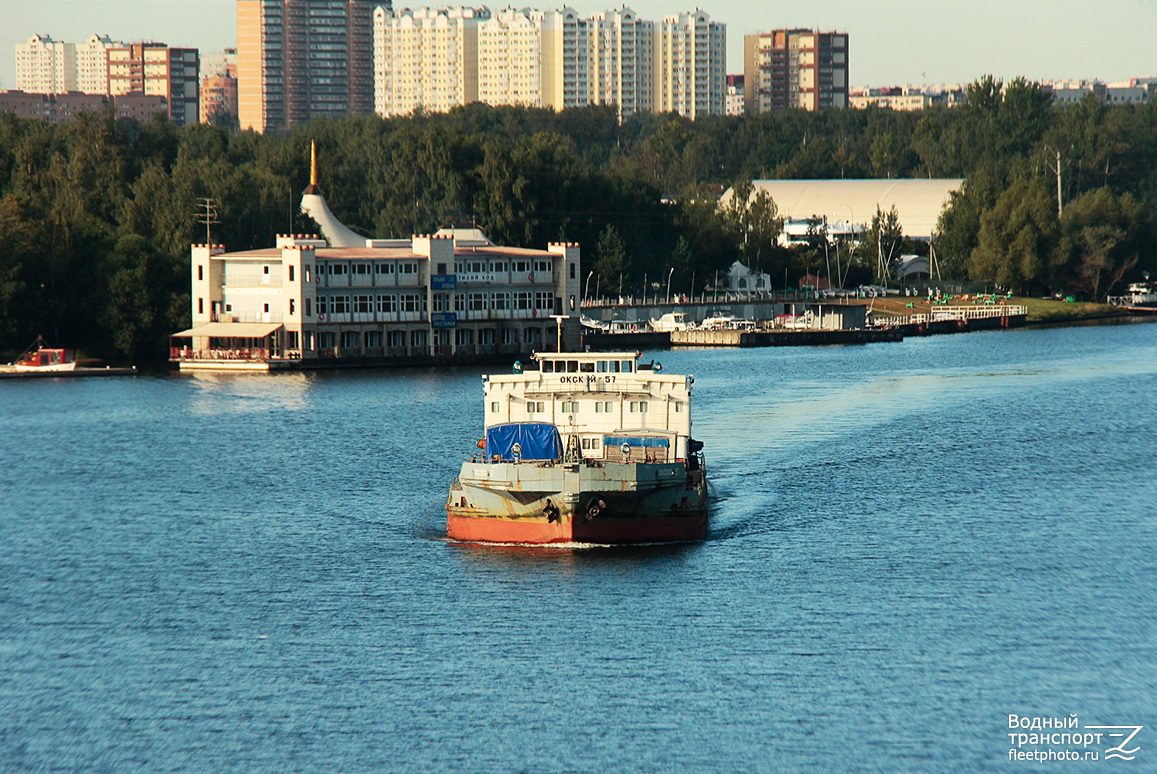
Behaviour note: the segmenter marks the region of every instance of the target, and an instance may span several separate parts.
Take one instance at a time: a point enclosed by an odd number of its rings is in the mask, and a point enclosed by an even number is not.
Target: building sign
[[[431,314],[431,327],[434,329],[449,329],[456,328],[457,322],[457,314],[452,312],[435,312]]]
[[[477,283],[492,283],[495,281],[494,274],[490,273],[464,273],[457,275],[462,282]]]
[[[431,290],[452,290],[456,289],[456,275],[452,274],[431,274]]]

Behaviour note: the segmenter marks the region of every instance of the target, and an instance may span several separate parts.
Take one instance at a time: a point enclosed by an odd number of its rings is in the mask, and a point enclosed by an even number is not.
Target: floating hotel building
[[[324,238],[313,235],[280,235],[272,248],[229,253],[220,245],[192,245],[191,276],[192,327],[172,336],[171,359],[183,369],[252,370],[457,361],[480,361],[557,348],[574,351],[579,347],[580,251],[578,243],[556,243],[542,250],[495,246],[478,229],[448,229],[404,239],[366,239],[345,228],[330,212],[316,184],[316,164],[301,206],[320,225]]]

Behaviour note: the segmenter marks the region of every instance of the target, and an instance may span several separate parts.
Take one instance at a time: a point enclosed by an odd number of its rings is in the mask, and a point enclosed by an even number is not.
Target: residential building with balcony
[[[57,94],[77,90],[76,45],[53,40],[49,35],[32,35],[26,42],[15,44],[16,90],[28,93]]]
[[[169,117],[177,126],[197,123],[199,119],[199,74],[200,66],[198,50],[190,48],[171,48],[162,43],[136,43],[108,48],[108,82],[109,94],[114,97],[135,94],[164,98],[167,103]]]
[[[700,10],[691,13],[684,13],[666,17],[656,28],[654,48],[654,111],[674,112],[693,119],[705,115],[724,115],[726,107],[726,25],[711,21],[707,13]]]
[[[370,113],[374,108],[373,15],[376,6],[390,7],[388,0],[379,4],[370,0],[237,0],[238,53],[238,106],[241,129],[286,131],[315,117],[333,117]]]
[[[623,8],[595,14],[588,19],[588,40],[589,54],[588,75],[589,97],[591,104],[617,105],[620,117],[635,113],[654,110],[655,25],[652,21],[642,20],[632,8]]]
[[[744,37],[744,69],[745,109],[749,114],[775,110],[800,109],[815,111],[849,106],[849,35],[841,32],[824,32],[808,29],[780,29]]]
[[[77,90],[89,94],[109,94],[108,67],[108,51],[115,47],[124,47],[124,43],[112,40],[109,36],[93,35],[75,46],[76,56]]]
[[[432,111],[447,111],[454,107],[477,101],[479,97],[478,56],[479,24],[490,19],[490,12],[484,8],[406,9],[395,14],[389,7],[378,7],[373,15],[374,110],[382,116],[405,115],[419,108]]]

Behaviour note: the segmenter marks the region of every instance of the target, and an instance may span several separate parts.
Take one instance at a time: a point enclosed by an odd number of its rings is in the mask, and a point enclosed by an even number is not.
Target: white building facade
[[[655,63],[654,110],[662,112],[675,112],[693,119],[703,115],[723,115],[726,111],[726,26],[712,21],[706,12],[697,11],[666,17],[657,29],[655,48]]]
[[[92,35],[84,42],[76,45],[77,90],[90,94],[109,94],[108,64],[109,60],[108,52],[112,48],[125,46],[122,42],[114,41],[107,36]]]
[[[17,89],[28,93],[58,94],[77,90],[77,65],[75,44],[55,41],[48,35],[34,35],[25,42],[16,44],[15,51]]]
[[[653,22],[640,19],[632,9],[624,8],[594,14],[589,20],[589,51],[588,80],[591,104],[617,105],[621,116],[654,110],[654,86],[653,77],[655,38],[655,26]]]
[[[545,13],[528,9],[505,9],[478,26],[478,100],[491,105],[515,105],[542,107],[544,103],[544,77],[543,54]]]
[[[364,247],[330,247],[325,239],[300,235],[280,235],[274,248],[232,253],[217,245],[193,245],[191,266],[192,328],[175,335],[171,356],[184,369],[265,369],[371,358],[399,361],[528,353],[557,347],[558,317],[563,317],[564,348],[578,346],[580,289],[580,247],[574,243],[550,244],[545,251],[495,246],[477,231],[447,231],[397,240],[367,240]]]
[[[374,44],[374,93],[375,111],[382,116],[405,115],[418,108],[434,111],[446,111],[478,100],[478,25],[491,17],[486,8],[406,9],[396,13],[380,5],[374,12],[373,30]]]
[[[592,104],[616,105],[622,117],[639,111],[670,110],[691,117],[725,112],[725,25],[713,23],[704,11],[669,16],[658,26],[625,7],[583,18],[571,7],[550,11],[508,8],[493,15],[485,8],[376,10],[374,22],[375,110],[382,116],[406,114],[417,108],[440,111],[478,100],[491,105],[519,105],[562,109]]]

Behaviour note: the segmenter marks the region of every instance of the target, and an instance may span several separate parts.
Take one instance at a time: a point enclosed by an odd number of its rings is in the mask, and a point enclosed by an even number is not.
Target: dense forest
[[[444,114],[317,120],[288,134],[259,135],[224,126],[175,127],[159,116],[147,124],[88,113],[59,126],[0,115],[0,354],[18,351],[40,334],[91,355],[142,362],[165,357],[168,334],[188,325],[189,243],[205,241],[205,226],[197,223],[198,199],[213,198],[218,212],[211,239],[234,250],[271,246],[277,233],[311,231],[315,227],[295,210],[308,176],[310,140],[317,141],[323,189],[335,214],[358,232],[387,238],[476,223],[496,242],[537,248],[555,240],[579,241],[602,294],[639,292],[643,279],[672,278],[672,288],[686,293],[737,258],[783,282],[817,266],[825,245],[822,230],[808,244],[789,250],[775,246],[780,226],[774,201],[752,196],[749,206],[719,206],[721,188],[759,179],[962,177],[967,181],[941,218],[936,251],[944,278],[984,280],[1024,293],[1062,293],[1100,300],[1146,270],[1156,271],[1157,106],[1108,106],[1092,98],[1062,108],[1036,83],[985,78],[970,85],[964,106],[910,113],[879,109],[781,113],[688,120],[669,114],[640,114],[620,121],[613,106],[562,111],[472,105]],[[877,213],[846,284],[872,281],[879,253],[894,256],[922,248],[905,242],[891,213]],[[1060,155],[1062,214],[1058,215],[1056,165]]]

